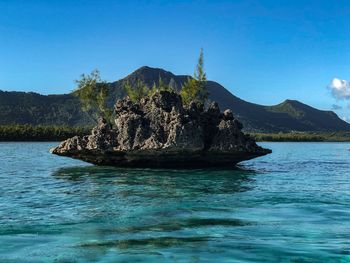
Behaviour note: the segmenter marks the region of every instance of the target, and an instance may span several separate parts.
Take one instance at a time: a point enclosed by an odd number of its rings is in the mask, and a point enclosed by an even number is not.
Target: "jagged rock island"
[[[115,105],[115,123],[114,127],[101,117],[97,126],[92,129],[91,135],[80,137],[76,136],[66,140],[50,151],[55,154],[74,158],[98,165],[110,165],[124,167],[157,167],[168,168],[173,167],[177,168],[204,167],[231,167],[240,162],[271,153],[271,150],[258,146],[252,138],[242,132],[242,124],[235,118],[229,109],[221,113],[217,103],[213,102],[206,111],[193,102],[188,107],[184,107],[180,96],[176,93],[165,91],[159,91],[150,97],[142,99],[139,103],[133,103],[127,98],[117,101]]]

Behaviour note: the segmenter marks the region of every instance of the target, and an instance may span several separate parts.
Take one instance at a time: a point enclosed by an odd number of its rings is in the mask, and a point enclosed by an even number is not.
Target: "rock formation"
[[[206,110],[192,102],[188,108],[183,106],[181,98],[178,94],[164,91],[160,91],[151,97],[142,99],[139,103],[133,103],[128,99],[118,100],[115,106],[115,125],[113,126],[101,118],[97,126],[92,129],[91,135],[80,137],[76,136],[65,141],[50,151],[54,154],[75,158],[99,165],[110,165],[126,167],[211,167],[233,166],[239,162],[268,154],[272,150],[264,149],[257,145],[253,139],[241,132],[242,126],[229,109],[221,113],[217,103],[213,102]]]

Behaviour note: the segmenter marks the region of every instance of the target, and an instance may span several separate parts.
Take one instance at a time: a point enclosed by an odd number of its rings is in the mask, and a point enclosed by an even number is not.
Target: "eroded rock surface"
[[[94,164],[136,167],[209,167],[232,166],[241,161],[250,159],[271,153],[269,149],[264,149],[257,145],[253,139],[241,132],[242,126],[229,109],[221,113],[217,103],[212,103],[206,111],[193,103],[187,108],[183,107],[181,97],[175,93],[161,91],[149,98],[145,98],[138,103],[133,103],[128,99],[118,100],[115,105],[115,125],[108,124],[104,119],[100,119],[98,125],[92,129],[91,135],[80,137],[76,136],[65,141],[50,151],[55,154],[80,159]]]

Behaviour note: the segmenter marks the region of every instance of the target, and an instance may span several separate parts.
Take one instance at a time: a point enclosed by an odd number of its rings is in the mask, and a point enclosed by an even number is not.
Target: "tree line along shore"
[[[338,131],[340,132],[303,132],[271,133],[251,133],[249,134],[257,140],[255,141],[266,142],[350,142],[350,132],[344,132]]]
[[[88,126],[82,127],[71,127],[64,125],[21,125],[16,124],[14,125],[0,125],[0,141],[61,141],[74,136],[82,136],[90,134],[91,128],[93,128]],[[272,133],[249,133],[256,141],[261,142],[350,142],[350,132],[304,132]]]
[[[60,141],[77,135],[82,136],[89,134],[91,130],[91,127],[74,127],[55,125],[37,125],[39,126],[31,125],[19,125],[0,125],[0,141]]]

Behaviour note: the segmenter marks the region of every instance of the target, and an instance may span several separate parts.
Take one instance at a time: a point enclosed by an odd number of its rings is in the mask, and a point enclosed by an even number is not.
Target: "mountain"
[[[30,124],[37,125],[41,124],[48,125],[65,125],[76,126],[85,125],[91,122],[90,118],[85,113],[81,111],[81,107],[78,98],[70,94],[56,95],[49,95],[47,96],[32,92],[27,93],[23,92],[10,92],[0,91],[0,125],[13,124]]]
[[[350,124],[341,119],[332,111],[325,111],[319,110],[295,100],[287,100],[278,105],[270,106],[265,106],[252,103],[243,100],[233,95],[218,83],[209,81],[208,84],[208,89],[211,94],[210,98],[219,102],[221,108],[228,108],[232,110],[237,118],[241,120],[246,130],[260,132],[279,132],[302,131],[350,131]]]
[[[218,102],[222,110],[229,108],[233,111],[234,115],[243,123],[246,131],[265,132],[314,131],[350,131],[350,124],[342,120],[333,111],[325,111],[319,110],[297,101],[293,100],[287,100],[278,105],[270,106],[265,106],[252,103],[243,100],[235,96],[217,82],[212,81],[208,81],[207,86],[210,96],[210,100]],[[50,95],[46,96],[35,93],[13,92],[6,92],[0,91],[0,124],[11,124],[15,123],[24,124],[65,124],[73,126],[93,124],[93,122],[85,113],[81,112],[79,100],[71,94],[57,95]],[[127,82],[133,85],[139,80],[150,87],[161,78],[163,82],[170,84],[175,90],[180,90],[182,85],[189,77],[185,75],[177,75],[159,68],[153,68],[145,66],[140,68],[124,78],[115,82],[109,83],[111,91],[108,102],[111,107],[117,99],[125,96],[124,85]]]
[[[222,110],[228,108],[232,110],[234,114],[243,124],[246,130],[260,132],[270,132],[309,131],[350,131],[350,124],[342,120],[332,111],[324,111],[316,109],[297,101],[289,100],[274,106],[265,106],[252,103],[243,100],[235,96],[217,82],[211,81],[207,81],[207,88],[210,94],[210,100],[218,102]],[[178,90],[181,89],[181,85],[190,77],[185,75],[177,75],[159,68],[151,68],[146,66],[140,68],[125,78],[111,84],[113,92],[111,99],[114,102],[116,98],[125,96],[123,89],[124,82],[128,82],[131,84],[135,84],[137,80],[140,80],[150,87],[161,78],[166,83],[171,83],[174,88]]]

